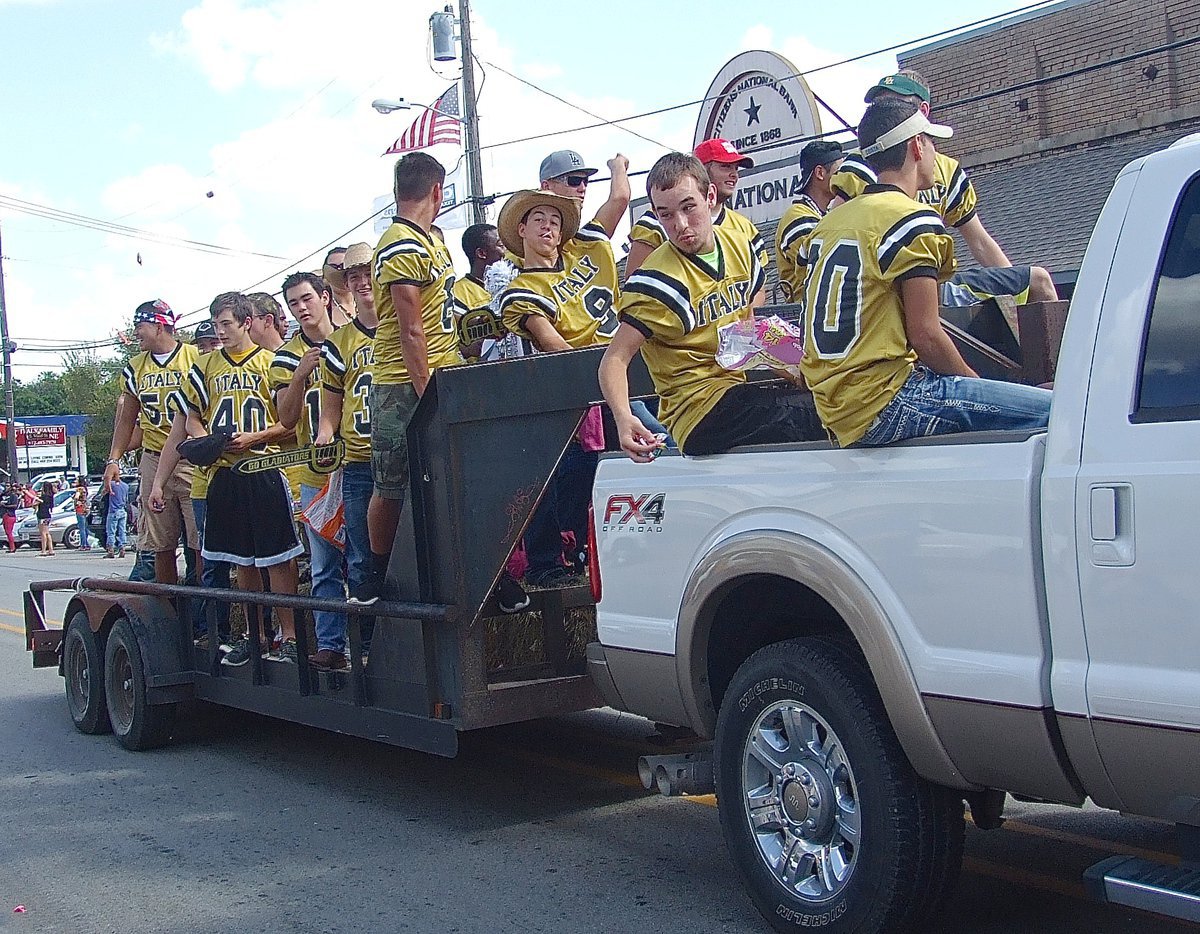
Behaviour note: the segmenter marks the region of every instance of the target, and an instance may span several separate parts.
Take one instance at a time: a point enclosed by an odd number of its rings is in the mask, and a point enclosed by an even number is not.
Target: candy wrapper
[[[796,377],[801,377],[800,362],[803,356],[803,330],[776,316],[749,319],[739,319],[718,329],[718,349],[716,355],[717,362],[724,369],[740,371],[761,367],[784,371]]]

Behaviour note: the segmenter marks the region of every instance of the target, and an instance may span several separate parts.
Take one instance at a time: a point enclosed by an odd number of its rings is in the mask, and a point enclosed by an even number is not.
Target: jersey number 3
[[[861,332],[863,264],[858,242],[850,240],[839,241],[826,251],[826,244],[818,239],[809,243],[809,272],[805,286],[807,314],[807,327],[811,336],[811,344],[821,359],[840,359],[846,356],[858,340]]]

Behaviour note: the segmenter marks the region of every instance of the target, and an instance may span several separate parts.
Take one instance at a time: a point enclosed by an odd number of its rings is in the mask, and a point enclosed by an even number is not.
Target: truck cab
[[[1200,921],[1200,845],[1200,664],[1195,621],[1200,585],[1192,582],[1187,532],[1200,504],[1200,145],[1191,138],[1129,165],[1119,176],[1089,243],[1063,335],[1048,431],[951,435],[877,448],[841,449],[826,443],[750,448],[701,459],[667,455],[646,466],[612,456],[600,464],[593,503],[602,591],[591,668],[609,703],[713,738],[710,764],[661,762],[659,788],[717,791],[727,845],[750,895],[776,929],[821,925],[828,930],[892,930],[921,924],[943,899],[961,857],[964,798],[980,827],[999,826],[1006,793],[1072,805],[1084,802],[1175,822],[1185,863],[1167,868],[1125,858],[1099,865],[1089,879],[1100,898]],[[917,834],[903,835],[880,815],[896,815]]]

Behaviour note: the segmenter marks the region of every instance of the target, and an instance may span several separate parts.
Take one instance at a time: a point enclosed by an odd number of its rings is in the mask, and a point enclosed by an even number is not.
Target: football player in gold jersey
[[[728,205],[736,191],[741,169],[753,167],[753,159],[742,155],[730,141],[717,138],[703,141],[693,152],[705,167],[717,195],[712,222],[716,227],[738,231],[749,237],[765,270],[771,258],[755,224]],[[662,224],[652,209],[639,216],[630,229],[630,249],[626,261],[625,274],[627,278],[642,265],[649,254],[668,239]]]
[[[938,282],[948,279],[955,269],[953,240],[937,212],[915,200],[920,190],[929,188],[936,171],[934,139],[949,138],[951,128],[932,124],[914,103],[887,98],[870,105],[857,128],[863,156],[879,180],[847,204],[825,215],[812,232],[808,247],[809,273],[806,281],[805,350],[801,366],[822,420],[843,447],[852,444],[879,445],[915,437],[970,430],[1038,429],[1047,425],[1051,394],[1046,390],[976,378],[941,325],[938,303]]]
[[[318,369],[324,343],[334,333],[331,304],[332,291],[324,280],[312,273],[298,272],[288,276],[283,282],[282,291],[287,306],[300,325],[299,331],[275,352],[270,369],[270,380],[281,425],[295,432],[295,447],[300,448],[312,446],[319,429],[322,390]],[[313,596],[340,601],[345,597],[342,551],[314,531],[308,535]],[[346,618],[344,614],[325,611],[313,611],[317,652],[309,659],[317,668],[345,668]],[[306,464],[294,468],[300,487],[300,508],[305,509],[320,493],[327,477]]]
[[[917,200],[936,209],[946,225],[958,230],[980,268],[957,272],[950,288],[944,290],[946,303],[969,304],[972,298],[961,294],[964,290],[979,300],[996,295],[1010,295],[1019,303],[1057,300],[1057,292],[1049,273],[1040,266],[1014,266],[978,217],[976,190],[957,160],[938,152],[931,184],[918,192]],[[928,82],[918,72],[906,70],[883,78],[866,93],[865,102],[869,104],[877,100],[900,99],[911,102],[929,118],[931,95]],[[832,182],[835,197],[831,207],[855,197],[868,185],[876,181],[875,173],[859,153],[851,153],[843,163]]]
[[[187,411],[176,415],[159,466],[159,474],[169,475],[180,457],[177,445],[188,436],[203,437],[213,431],[232,431],[230,441],[214,464],[207,495],[208,502],[203,553],[206,560],[226,561],[236,565],[239,589],[261,590],[261,569],[266,569],[273,593],[295,594],[297,581],[295,557],[303,551],[296,534],[289,497],[281,474],[277,469],[242,475],[231,468],[242,454],[265,451],[288,432],[279,424],[269,385],[270,354],[253,343],[248,328],[254,305],[241,293],[222,293],[213,302],[214,321],[223,350],[203,356],[192,369],[184,386]],[[297,662],[293,611],[275,607],[284,641],[276,657],[280,661]],[[233,666],[250,661],[249,643],[243,640],[222,661]],[[152,509],[161,508],[164,494],[161,476],[156,476],[149,500]]]
[[[844,159],[840,143],[824,140],[809,142],[802,150],[800,160],[802,194],[785,211],[777,226],[775,248],[782,297],[785,302],[801,302],[807,266],[807,241],[818,221],[826,212],[833,195],[831,184],[832,176]]]
[[[375,248],[372,270],[375,305],[379,320],[375,348],[375,373],[369,396],[372,419],[372,465],[374,489],[368,513],[368,528],[371,544],[371,569],[367,580],[350,598],[361,604],[373,604],[382,594],[396,529],[409,481],[407,428],[433,371],[440,367],[461,362],[455,333],[453,295],[454,272],[450,255],[442,241],[431,234],[431,226],[441,207],[445,169],[438,161],[424,152],[412,152],[397,161],[394,171],[394,192],[397,214]]]
[[[491,307],[492,297],[485,285],[484,275],[488,267],[504,258],[504,252],[495,225],[475,223],[465,230],[462,237],[462,247],[470,265],[469,274],[456,278],[453,289],[455,320],[459,338],[460,351],[465,360],[472,362],[491,357],[487,352],[495,348],[497,340],[503,336],[503,329],[495,312]]]
[[[714,228],[712,214],[716,193],[703,166],[694,156],[672,152],[658,160],[647,177],[647,190],[653,208],[669,237],[669,243],[657,248],[638,272],[627,281],[620,304],[620,328],[600,364],[600,384],[615,419],[621,445],[633,460],[649,461],[659,442],[630,408],[627,371],[634,354],[641,352],[662,402],[661,417],[685,454],[715,454],[739,445],[811,440],[825,437],[808,394],[789,383],[750,384],[742,373],[723,370],[716,361],[719,327],[751,315],[762,294],[765,271],[749,238],[737,232]]]
[[[321,365],[321,417],[316,443],[323,446],[338,437],[347,445],[343,465],[342,493],[344,508],[346,582],[353,593],[367,580],[371,554],[367,523],[367,513],[372,493],[371,454],[371,412],[368,401],[375,368],[374,347],[378,321],[371,281],[372,248],[364,242],[349,245],[345,255],[344,270],[333,276],[342,278],[355,303],[357,315],[354,320],[338,329],[323,343]],[[374,626],[374,618],[360,617],[363,654],[369,653]],[[339,667],[338,657],[330,657],[330,667]]]
[[[181,530],[186,531],[187,548],[199,549],[200,545],[191,502],[192,465],[180,463],[169,478],[164,477],[165,504],[159,513],[145,509],[146,498],[175,415],[184,410],[183,384],[199,354],[194,346],[179,341],[175,333],[176,316],[164,300],[144,301],[134,312],[134,334],[141,350],[124,369],[122,374],[123,390],[116,409],[113,437],[105,470],[106,486],[119,477],[121,457],[131,448],[135,429],[141,429],[142,455],[139,468],[142,503],[139,550],[155,552],[155,581],[174,585],[178,581],[176,559]]]

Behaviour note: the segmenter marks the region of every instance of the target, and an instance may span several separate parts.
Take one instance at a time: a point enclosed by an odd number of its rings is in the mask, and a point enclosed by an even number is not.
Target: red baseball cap
[[[727,164],[736,163],[740,166],[746,168],[753,167],[754,163],[750,157],[742,155],[730,141],[720,138],[704,140],[694,151],[694,155],[703,163],[715,162]]]

